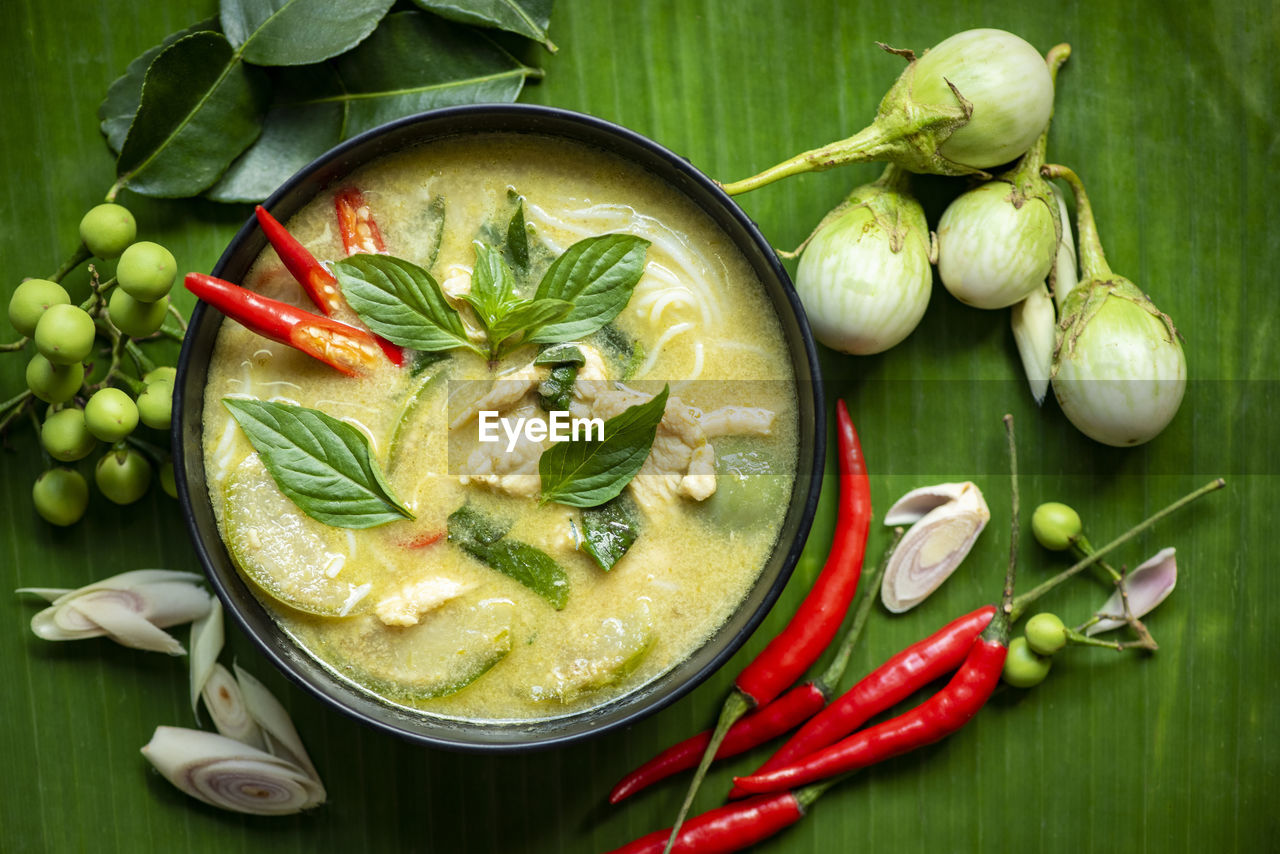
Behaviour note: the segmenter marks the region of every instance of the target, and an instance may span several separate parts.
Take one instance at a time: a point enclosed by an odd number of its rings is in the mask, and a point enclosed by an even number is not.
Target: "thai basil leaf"
[[[585,365],[585,357],[581,349],[573,344],[562,343],[549,346],[543,349],[534,360],[534,365],[570,365],[581,366]]]
[[[599,505],[617,496],[638,472],[648,455],[656,435],[658,425],[664,414],[670,386],[664,386],[663,391],[647,402],[633,406],[604,422],[604,440],[559,442],[544,451],[539,461],[543,501],[553,501],[575,507],[590,507]]]
[[[210,18],[167,36],[161,43],[150,48],[131,61],[124,73],[111,84],[104,99],[97,110],[101,129],[112,152],[119,153],[140,105],[144,80],[152,61],[166,48],[183,37],[201,31],[217,31],[217,18]]]
[[[579,367],[569,364],[561,364],[552,368],[547,379],[541,382],[538,387],[539,405],[545,411],[567,411],[572,400],[573,391]]]
[[[366,436],[353,426],[317,410],[294,405],[248,399],[224,398],[223,402],[238,423],[282,492],[306,514],[325,524],[345,528],[364,529],[400,519],[414,519],[413,515],[393,494],[372,457]]]
[[[570,313],[573,307],[571,303],[554,299],[521,301],[509,306],[505,314],[489,329],[491,342],[497,356],[514,348],[530,340],[530,335],[547,324],[557,321]]]
[[[524,212],[523,197],[517,199],[516,209],[510,220],[507,231],[506,248],[512,264],[522,271],[527,271],[529,264],[529,248],[527,227]]]
[[[150,196],[181,197],[197,194],[212,185],[235,158],[260,134],[263,103],[262,71],[243,65],[225,37],[215,32],[202,31],[181,38],[160,52],[147,70],[138,111],[121,146],[117,167],[117,185]]]
[[[474,241],[473,246],[476,258],[471,279],[470,291],[462,297],[474,310],[486,330],[492,330],[494,324],[506,313],[509,306],[516,300],[512,273],[499,253],[480,241]]]
[[[528,76],[541,77],[542,71],[523,65],[477,31],[414,11],[391,13],[366,41],[334,61],[344,88],[329,95],[327,100],[342,103],[347,111],[344,139],[400,117],[435,108],[473,103],[513,102]]]
[[[312,64],[346,52],[369,36],[393,4],[394,0],[345,0],[336,6],[331,0],[220,0],[220,21],[224,33],[246,62],[271,66]]]
[[[573,310],[560,321],[546,326],[533,335],[530,340],[546,343],[579,339],[596,332],[617,316],[626,306],[643,272],[646,251],[650,243],[643,238],[624,234],[609,234],[582,240],[574,244],[552,263],[536,289],[535,299],[552,298],[573,302]]]
[[[317,93],[337,84],[335,72],[327,64],[310,67],[281,69],[273,78],[274,100],[263,119],[262,132],[256,141],[230,165],[222,177],[205,195],[212,200],[223,202],[257,202],[266,198],[289,177],[338,143],[342,137],[345,113],[340,103],[324,102],[315,104],[299,103],[299,99],[306,92]]]
[[[549,39],[547,33],[553,2],[549,0],[413,0],[417,5],[440,16],[457,22],[495,28],[520,35],[542,44],[549,52],[556,53],[557,47]]]
[[[425,270],[405,260],[386,255],[358,254],[334,263],[332,270],[350,306],[373,332],[399,345],[419,350],[438,351],[462,347],[480,352],[468,338],[460,316],[448,302],[436,281]]]
[[[638,509],[630,496],[623,494],[597,507],[583,509],[581,516],[583,535],[581,548],[591,555],[605,572],[610,570],[626,553],[635,542],[640,532],[640,521]]]
[[[464,505],[449,516],[447,526],[449,540],[492,568],[522,584],[549,602],[559,611],[566,605],[569,593],[569,583],[567,573],[557,562],[544,552],[526,543],[504,538],[509,526],[488,517],[468,505]]]

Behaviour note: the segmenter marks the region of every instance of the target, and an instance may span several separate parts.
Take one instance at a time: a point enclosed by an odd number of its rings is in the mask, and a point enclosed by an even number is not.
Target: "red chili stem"
[[[218,278],[198,273],[188,273],[184,280],[185,287],[195,295],[252,331],[271,340],[293,347],[348,375],[354,376],[372,369],[379,360],[376,340],[370,332],[298,308],[289,304],[264,297],[250,290]]]
[[[920,705],[900,715],[875,726],[862,730],[787,767],[735,779],[735,784],[740,790],[751,793],[762,793],[793,788],[857,770],[938,741],[961,729],[985,703],[998,683],[1007,653],[1007,643],[981,638],[973,643],[962,665],[946,686]]]
[[[907,647],[887,660],[806,723],[772,756],[752,776],[790,766],[807,756],[846,738],[869,719],[908,698],[917,691],[961,666],[979,635],[989,624],[997,609],[989,603],[949,623],[930,636]],[[730,792],[729,798],[742,797],[746,792],[736,788]]]
[[[772,703],[743,717],[733,724],[714,756],[718,759],[739,754],[790,730],[800,722],[807,719],[826,704],[827,698],[814,682],[806,682],[793,688]],[[661,780],[696,766],[711,739],[711,731],[707,730],[670,747],[623,778],[610,793],[609,802],[616,804]]]
[[[750,713],[733,723],[715,755],[716,760],[737,755],[789,731],[810,718],[826,704],[841,679],[870,611],[879,584],[893,551],[902,535],[902,530],[897,528],[895,538],[866,587],[852,622],[831,662],[821,677],[797,685],[769,704]],[[615,786],[610,795],[610,802],[615,804],[661,780],[697,765],[711,738],[711,731],[704,731],[669,748],[625,777]]]

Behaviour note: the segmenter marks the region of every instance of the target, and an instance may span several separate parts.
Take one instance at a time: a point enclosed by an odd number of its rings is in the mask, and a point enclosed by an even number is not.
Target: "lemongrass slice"
[[[276,697],[261,682],[241,668],[238,663],[233,665],[238,683],[241,689],[248,712],[263,731],[267,749],[273,754],[294,762],[308,773],[319,784],[319,776],[305,749],[290,716]]]
[[[931,511],[938,507],[958,499],[966,489],[974,485],[968,482],[952,482],[917,488],[907,493],[891,506],[884,517],[884,524],[891,527],[914,524]]]
[[[224,736],[198,730],[160,726],[141,752],[161,774],[183,792],[217,808],[258,815],[283,815],[296,813],[324,802],[325,794],[322,786],[302,769],[292,763]]]
[[[214,596],[208,614],[192,622],[189,641],[190,651],[189,667],[190,679],[190,697],[193,713],[199,722],[199,701],[204,688],[224,644],[224,635],[223,612],[220,600]]]
[[[44,599],[48,602],[52,603],[65,594],[73,592],[73,590],[68,588],[45,588],[28,587],[15,589],[15,593],[34,595]]]
[[[1167,547],[1129,573],[1126,578],[1126,587],[1128,594],[1130,610],[1134,618],[1140,619],[1165,600],[1176,585],[1177,571],[1174,547]],[[1118,588],[1096,613],[1104,618],[1088,628],[1086,634],[1091,636],[1123,626],[1124,605]]]
[[[267,746],[260,728],[250,713],[238,682],[224,666],[215,662],[202,689],[204,704],[218,732],[223,735],[255,748],[265,750]]]
[[[211,606],[211,596],[196,584],[202,577],[191,573],[162,570],[135,570],[105,579],[75,590],[68,591],[53,599],[49,607],[33,616],[31,624],[33,632],[42,639],[61,641],[107,636],[123,645],[175,654],[183,654],[182,645],[160,629],[196,619],[206,614]],[[52,590],[41,588],[28,589],[45,592],[36,595],[52,595]]]
[[[990,518],[989,508],[976,484],[965,482],[957,484],[947,484],[915,490],[896,503],[886,516],[886,524],[897,524],[916,515],[919,510],[932,503],[932,508],[920,515],[896,548],[886,569],[881,591],[882,601],[889,612],[902,613],[915,606],[940,586],[962,562]]]

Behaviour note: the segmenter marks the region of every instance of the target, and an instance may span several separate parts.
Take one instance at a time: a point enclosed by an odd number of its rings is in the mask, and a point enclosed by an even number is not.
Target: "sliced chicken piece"
[[[769,436],[776,416],[772,410],[754,407],[725,406],[704,414],[701,420],[701,425],[707,438],[714,438],[727,435],[752,435]]]
[[[496,411],[507,415],[504,411],[517,404],[544,378],[547,372],[547,368],[531,363],[497,378],[488,392],[457,416],[451,424],[450,429],[455,430],[464,425],[481,411]]]
[[[508,439],[504,432],[499,441],[480,444],[468,457],[464,474],[459,479],[464,484],[482,484],[501,492],[522,497],[534,497],[539,494],[541,485],[537,464],[542,453],[551,444],[549,439],[538,442],[531,442],[522,430],[513,448],[508,451]],[[519,418],[532,419],[543,418],[544,414],[532,400],[526,400],[518,406],[503,412],[503,416],[514,421]]]
[[[474,583],[466,583],[443,577],[427,577],[409,585],[379,601],[375,607],[375,613],[382,623],[388,626],[407,627],[417,625],[423,614],[435,609],[475,587]]]
[[[710,443],[705,443],[693,452],[686,474],[680,479],[679,494],[697,501],[707,500],[717,489],[715,457],[714,451]]]

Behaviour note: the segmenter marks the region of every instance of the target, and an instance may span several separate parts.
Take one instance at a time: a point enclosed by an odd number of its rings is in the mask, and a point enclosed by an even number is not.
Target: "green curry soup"
[[[581,711],[629,692],[686,659],[729,617],[752,587],[774,547],[795,479],[797,432],[794,378],[777,318],[756,276],[728,239],[698,209],[647,173],[602,152],[540,137],[497,135],[429,144],[370,164],[309,204],[286,225],[317,258],[329,262],[345,258],[333,193],[358,186],[389,252],[429,270],[477,338],[476,321],[465,301],[480,241],[519,262],[512,220],[519,208],[527,242],[527,272],[516,276],[517,289],[530,290],[557,256],[584,237],[629,233],[649,240],[642,273],[623,311],[604,328],[573,343],[582,359],[558,397],[574,413],[606,419],[649,399],[669,382],[669,397],[645,464],[616,501],[592,511],[540,499],[537,459],[548,443],[480,443],[478,411],[537,418],[555,365],[533,363],[540,347],[520,346],[495,363],[462,348],[400,368],[386,362],[356,379],[228,321],[220,329],[205,396],[204,448],[210,495],[228,551],[285,631],[336,673],[394,702],[436,714],[483,720],[531,720]],[[314,408],[359,429],[392,492],[415,517],[361,530],[332,527],[305,515],[279,488],[223,401],[248,397]],[[274,251],[266,249],[242,284],[269,297],[313,309]],[[520,577],[506,565],[537,550],[558,568],[558,586]],[[587,542],[592,522],[608,536]]]

